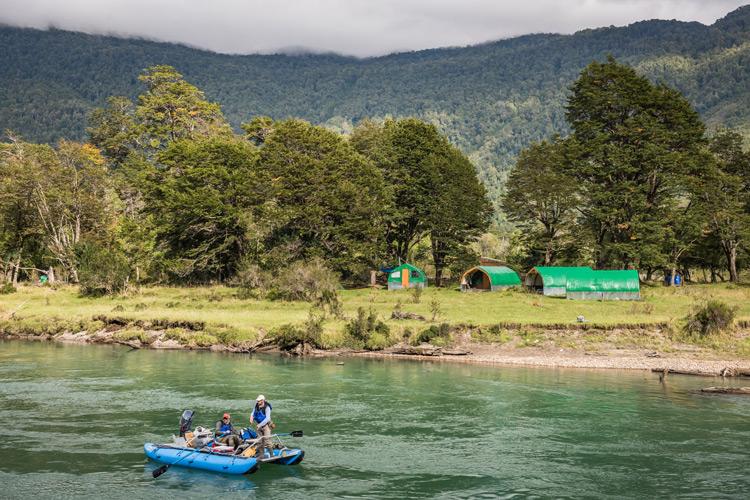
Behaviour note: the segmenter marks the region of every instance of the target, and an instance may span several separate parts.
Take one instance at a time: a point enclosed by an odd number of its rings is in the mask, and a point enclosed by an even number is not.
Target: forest
[[[523,148],[556,134],[569,134],[565,108],[570,86],[591,60],[604,60],[610,54],[653,82],[662,82],[682,92],[711,131],[722,125],[749,137],[750,81],[750,7],[743,7],[710,25],[672,21],[644,21],[627,26],[584,30],[573,35],[535,34],[470,47],[442,48],[359,60],[330,54],[224,55],[168,43],[81,34],[53,29],[45,31],[0,26],[0,130],[11,129],[29,141],[56,144],[61,138],[74,141],[86,140],[86,118],[94,108],[105,106],[107,97],[116,95],[135,100],[141,91],[138,75],[147,67],[171,64],[204,92],[208,101],[221,103],[226,120],[236,132],[255,116],[268,116],[276,120],[299,118],[338,132],[350,133],[362,120],[413,117],[434,125],[474,163],[495,207],[495,223],[503,225],[506,220],[500,201],[508,171]]]
[[[499,257],[523,272],[535,265],[591,265],[599,269],[640,269],[643,279],[704,271],[705,279],[737,282],[747,262],[750,231],[750,156],[739,133],[724,129],[709,134],[698,112],[680,92],[666,85],[654,83],[611,57],[590,63],[573,83],[565,109],[569,136],[555,135],[524,148],[510,173],[501,206],[517,229],[507,234],[492,224],[493,206],[472,162],[433,125],[415,118],[363,120],[347,135],[295,118],[278,120],[256,115],[235,132],[217,104],[170,66],[151,66],[139,76],[142,91],[135,100],[115,95],[89,115],[86,142],[62,140],[53,146],[29,142],[9,131],[9,141],[0,145],[0,262],[3,280],[11,287],[20,280],[46,278],[81,284],[82,294],[112,294],[140,284],[236,284],[251,294],[305,297],[305,282],[358,286],[368,283],[371,271],[408,260],[427,267],[435,286],[451,283],[481,255]],[[273,287],[286,281],[284,290]]]

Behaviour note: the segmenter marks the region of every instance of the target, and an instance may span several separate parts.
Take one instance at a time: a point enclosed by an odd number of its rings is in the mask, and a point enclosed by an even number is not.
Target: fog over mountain
[[[649,19],[693,21],[709,24],[748,0],[529,0],[522,2],[514,0],[282,0],[271,2],[260,0],[101,0],[3,0],[0,22],[15,26],[41,28],[54,27],[93,34],[112,34],[143,37],[155,40],[181,43],[218,52],[238,54],[313,51],[365,56],[449,46],[464,46],[531,33],[570,33],[593,26],[623,25]]]

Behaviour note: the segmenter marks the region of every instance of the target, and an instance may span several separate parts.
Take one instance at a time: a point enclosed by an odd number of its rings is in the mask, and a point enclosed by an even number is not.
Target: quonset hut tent
[[[529,271],[526,277],[525,286],[532,290],[540,292],[546,296],[561,297],[565,297],[567,293],[567,282],[569,277],[588,277],[593,270],[589,267],[560,267],[538,266]]]
[[[388,290],[396,290],[406,288],[425,288],[427,285],[427,279],[424,271],[408,263],[405,263],[390,270],[387,281],[388,285]]]
[[[567,291],[566,298],[571,299],[621,300],[640,300],[640,285],[638,272],[634,270],[593,270],[591,276],[585,279],[578,275],[569,277],[566,287]]]
[[[589,267],[548,267],[540,266],[532,269],[527,275],[525,284],[530,289],[540,291],[547,296],[567,297],[569,299],[624,300],[640,300],[640,286],[638,272],[634,270],[594,270]]]
[[[488,290],[495,291],[504,289],[521,284],[521,280],[516,272],[505,266],[476,266],[466,271],[463,275],[461,282],[465,279],[468,286],[464,291],[473,290]]]

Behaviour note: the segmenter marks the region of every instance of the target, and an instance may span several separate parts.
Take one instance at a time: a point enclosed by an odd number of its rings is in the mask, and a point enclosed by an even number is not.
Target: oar
[[[271,436],[286,436],[299,437],[303,437],[303,431],[301,430],[296,430],[298,431],[294,431],[286,433],[278,433]]]

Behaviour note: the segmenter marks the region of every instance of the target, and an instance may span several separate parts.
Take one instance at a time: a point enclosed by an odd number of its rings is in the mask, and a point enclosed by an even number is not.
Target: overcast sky
[[[64,29],[94,33],[140,36],[158,40],[177,42],[225,53],[266,53],[301,48],[360,56],[380,55],[393,52],[437,47],[466,45],[524,34],[544,32],[569,33],[585,28],[627,24],[644,19],[676,19],[709,24],[750,0],[60,0],[0,0],[0,22],[18,26],[45,28],[51,25]]]

